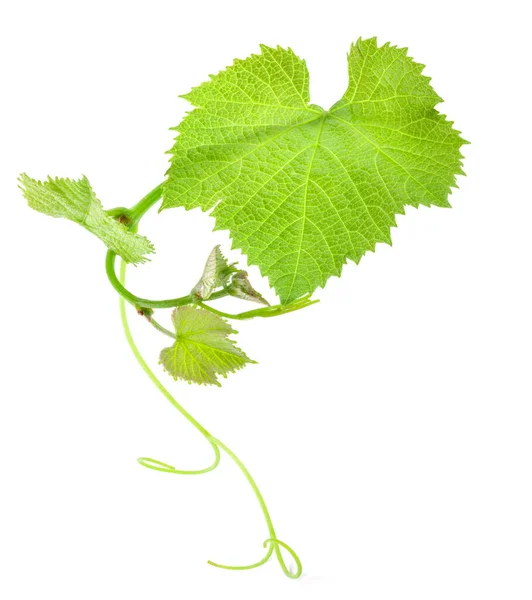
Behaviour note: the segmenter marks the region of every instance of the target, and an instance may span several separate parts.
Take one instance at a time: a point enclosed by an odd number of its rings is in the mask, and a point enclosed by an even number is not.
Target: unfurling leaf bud
[[[237,271],[233,276],[231,283],[227,289],[228,293],[233,296],[238,298],[255,302],[269,306],[268,302],[260,293],[255,290],[249,281],[247,271]]]

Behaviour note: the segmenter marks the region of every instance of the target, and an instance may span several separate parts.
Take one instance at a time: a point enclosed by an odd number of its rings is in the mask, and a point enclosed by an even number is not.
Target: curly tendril
[[[195,470],[185,470],[177,469],[171,465],[151,458],[141,457],[137,459],[138,463],[147,468],[158,471],[184,475],[196,475],[206,473],[212,471],[218,466],[221,458],[219,448],[214,444],[212,444],[215,455],[214,461],[210,466],[203,469]]]
[[[263,544],[264,548],[269,544],[268,550],[264,558],[257,562],[246,566],[232,566],[219,564],[209,560],[207,564],[220,568],[230,570],[249,570],[263,565],[269,560],[274,551],[281,567],[286,576],[293,579],[297,579],[302,573],[302,565],[298,556],[292,548],[277,538],[268,538]],[[293,558],[296,564],[296,571],[293,572],[288,568],[280,551],[279,546],[285,548]]]
[[[218,563],[209,560],[208,565],[229,570],[248,570],[261,566],[267,562],[274,553],[284,574],[289,578],[296,579],[302,574],[302,565],[300,559],[292,548],[277,538],[270,515],[260,490],[249,472],[239,458],[223,443],[218,439],[214,437],[189,413],[181,406],[159,380],[147,364],[140,352],[132,336],[127,317],[125,300],[121,295],[119,301],[121,320],[126,339],[137,361],[155,386],[167,399],[206,439],[212,447],[214,452],[214,460],[212,464],[204,469],[194,470],[184,470],[178,469],[167,463],[147,457],[142,457],[137,460],[143,466],[153,470],[175,474],[188,475],[198,475],[212,471],[219,465],[221,457],[220,449],[237,465],[252,488],[262,511],[268,529],[269,537],[265,540],[263,547],[268,548],[265,556],[257,562],[242,566],[231,566]],[[296,565],[294,573],[289,569],[281,552],[282,547],[290,554]],[[121,260],[120,271],[120,285],[124,286],[126,274],[126,263]]]

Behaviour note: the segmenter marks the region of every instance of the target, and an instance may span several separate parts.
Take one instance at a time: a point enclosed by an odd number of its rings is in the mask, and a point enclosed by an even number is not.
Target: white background
[[[0,16],[0,178],[2,210],[0,434],[0,597],[10,600],[258,598],[463,599],[530,599],[532,595],[532,445],[530,241],[530,56],[525,2],[250,2],[17,2],[4,3]],[[87,175],[105,206],[130,205],[163,179],[173,135],[169,127],[178,124],[188,105],[176,96],[263,44],[290,46],[309,63],[312,102],[328,107],[343,94],[347,78],[345,56],[351,41],[372,36],[409,48],[445,101],[441,108],[473,144],[464,148],[466,173],[451,197],[452,210],[409,208],[393,232],[393,248],[382,245],[318,293],[320,305],[283,318],[239,323],[239,345],[260,363],[228,378],[221,389],[189,386],[161,375],[179,401],[244,460],[264,493],[280,538],[298,550],[306,569],[300,581],[287,580],[274,561],[254,571],[235,573],[209,567],[206,559],[238,564],[259,560],[267,533],[252,492],[230,460],[208,476],[180,477],[144,470],[135,458],[146,454],[184,468],[200,468],[212,460],[209,446],[153,388],[130,354],[120,328],[116,296],[103,270],[104,249],[96,239],[72,224],[30,212],[17,187],[16,176],[24,170],[34,177]],[[142,230],[155,242],[159,253],[149,265],[133,270],[128,283],[137,293],[157,297],[182,295],[195,283],[209,250],[217,243],[230,250],[227,233],[212,233],[213,220],[205,214],[175,210],[147,216]],[[157,354],[165,340],[132,313],[138,342],[156,369]],[[258,288],[272,298],[266,281],[250,269]]]

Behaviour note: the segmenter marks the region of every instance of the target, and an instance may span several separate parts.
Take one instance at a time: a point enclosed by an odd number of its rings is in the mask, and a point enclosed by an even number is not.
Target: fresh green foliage
[[[227,286],[232,275],[237,272],[235,264],[229,264],[220,249],[220,245],[216,245],[212,250],[206,262],[202,276],[191,292],[194,297],[205,300],[209,299],[214,291]]]
[[[219,466],[221,451],[234,461],[254,491],[268,529],[264,557],[250,564],[234,566],[208,561],[212,566],[234,570],[254,569],[266,563],[274,553],[284,574],[294,579],[302,575],[302,564],[294,550],[278,538],[262,495],[244,464],[227,446],[208,432],[166,389],[138,350],[128,322],[126,301],[159,332],[172,339],[172,345],[161,350],[160,363],[174,379],[219,386],[219,378],[253,363],[228,336],[236,333],[225,319],[273,318],[313,305],[312,293],[333,275],[339,276],[347,258],[357,262],[379,242],[391,243],[391,228],[407,206],[449,206],[448,195],[462,169],[460,147],[466,142],[435,107],[441,101],[422,72],[424,67],[407,56],[408,51],[370,39],[353,44],[348,55],[348,87],[343,97],[327,111],[310,103],[307,64],[289,49],[262,47],[261,53],[239,61],[184,96],[196,107],[178,127],[168,177],[131,208],[117,207],[105,212],[85,176],[81,180],[53,179],[41,183],[23,174],[19,182],[30,207],[51,216],[71,219],[101,239],[107,246],[106,275],[120,297],[120,313],[126,339],[139,365],[158,389],[189,423],[201,433],[214,451],[213,463],[203,469],[178,469],[165,462],[144,457],[138,460],[143,466],[168,473],[194,475],[210,472]],[[142,217],[162,198],[162,209],[180,206],[212,211],[218,229],[229,229],[234,244],[267,276],[282,302],[271,307],[249,281],[247,272],[228,262],[217,245],[210,253],[199,281],[188,295],[161,300],[138,297],[126,288],[126,263],[142,263],[153,250],[151,242],[136,233]],[[225,296],[267,305],[237,313],[224,313],[210,304]],[[157,310],[172,308],[173,333],[158,322]],[[296,570],[288,568],[281,549],[292,557]],[[117,254],[122,258],[119,278],[115,270]]]
[[[107,247],[123,258],[126,262],[135,264],[145,262],[145,255],[154,252],[153,246],[147,238],[133,233],[123,224],[106,213],[91,187],[87,178],[83,176],[80,180],[50,178],[46,181],[42,182],[33,179],[23,173],[19,179],[24,196],[27,200],[30,207],[49,216],[66,218],[82,226],[102,240]]]
[[[434,108],[441,101],[422,72],[424,67],[407,56],[407,51],[387,44],[379,48],[375,39],[359,40],[348,53],[348,88],[342,99],[327,111],[310,103],[307,64],[289,49],[261,47],[262,53],[239,61],[184,96],[196,108],[179,125],[161,208],[181,206],[212,211],[218,229],[229,229],[235,247],[240,248],[270,281],[284,304],[324,285],[331,275],[339,276],[347,258],[357,262],[379,242],[391,243],[390,230],[406,205],[449,206],[447,198],[457,174],[462,174],[460,146],[465,143],[447,119]]]
[[[215,291],[224,289],[227,294],[234,297],[255,302],[269,306],[269,304],[260,293],[255,290],[249,281],[247,272],[242,270],[238,270],[235,263],[229,264],[227,260],[222,253],[218,244],[211,252],[206,262],[202,276],[191,292],[192,297],[202,300],[208,300]]]
[[[245,300],[248,300],[269,306],[268,302],[258,291],[254,289],[250,282],[246,271],[239,271],[233,275],[231,283],[227,289],[229,295]]]
[[[172,318],[176,333],[175,343],[170,347],[163,349],[160,355],[160,361],[169,374],[176,379],[182,379],[200,384],[212,384],[221,386],[217,379],[218,374],[223,375],[241,369],[247,363],[254,363],[227,337],[236,331],[223,319],[215,314],[193,306],[185,306],[174,309]]]

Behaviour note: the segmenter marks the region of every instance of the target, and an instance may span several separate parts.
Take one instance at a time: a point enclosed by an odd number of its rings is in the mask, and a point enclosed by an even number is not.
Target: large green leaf
[[[375,38],[353,44],[348,57],[349,84],[343,98],[327,111],[310,103],[307,64],[289,49],[261,47],[262,53],[239,61],[184,96],[196,107],[179,125],[161,208],[181,206],[212,211],[218,229],[229,229],[235,247],[240,248],[270,281],[284,304],[324,285],[331,275],[339,275],[348,258],[356,262],[379,242],[391,243],[390,228],[396,225],[395,215],[403,213],[405,205],[449,206],[447,198],[457,174],[462,174],[460,146],[465,143],[449,121],[434,108],[441,100],[422,73],[424,67],[407,56],[407,50],[387,45],[378,48]]]

